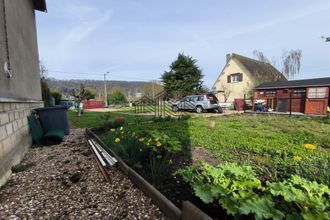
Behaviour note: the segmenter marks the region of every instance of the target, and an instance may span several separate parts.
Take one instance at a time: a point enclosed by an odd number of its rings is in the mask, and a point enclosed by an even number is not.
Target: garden
[[[246,218],[269,219],[330,219],[330,213],[330,175],[329,171],[330,153],[330,119],[314,117],[297,117],[258,115],[236,115],[213,118],[192,118],[188,117],[176,118],[160,118],[128,115],[121,113],[101,113],[85,112],[79,119],[70,111],[69,117],[72,124],[78,127],[93,127],[95,131],[109,148],[116,152],[125,162],[151,183],[170,200],[179,207],[184,200],[189,200],[209,215],[216,219]],[[195,161],[196,156],[202,161]]]

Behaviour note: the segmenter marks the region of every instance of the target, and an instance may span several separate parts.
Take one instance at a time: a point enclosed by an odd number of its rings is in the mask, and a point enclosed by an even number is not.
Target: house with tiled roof
[[[232,53],[234,54],[227,54],[226,63],[215,82],[212,88],[220,102],[232,102],[236,99],[244,99],[244,94],[248,97],[253,96],[253,88],[263,82],[287,81],[286,77],[273,66],[269,63],[260,61],[253,59],[238,54]]]

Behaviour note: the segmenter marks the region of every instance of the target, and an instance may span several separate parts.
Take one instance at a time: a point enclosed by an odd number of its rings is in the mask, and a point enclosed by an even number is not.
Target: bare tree
[[[159,84],[155,82],[149,82],[151,83],[147,83],[142,86],[142,91],[144,95],[145,96],[152,99],[158,94],[163,91],[163,87]]]
[[[290,78],[294,79],[295,76],[299,74],[301,63],[302,54],[302,50],[298,49],[295,50],[285,51],[284,51],[282,55],[282,72],[289,80]],[[276,67],[278,67],[276,60],[273,56],[270,63],[269,59],[263,54],[264,53],[254,49],[253,53],[254,57],[263,62],[266,62],[271,64]]]
[[[289,79],[291,76],[293,80],[295,76],[295,75],[299,75],[300,67],[301,65],[302,51],[299,49],[295,50],[292,50],[288,52],[286,51],[283,52],[283,57],[282,55],[283,61],[283,74]]]
[[[222,92],[224,97],[224,102],[226,103],[229,98],[231,93],[232,93],[233,89],[232,89],[231,85],[230,85],[227,83],[221,83],[220,88],[220,92]]]
[[[47,78],[48,74],[48,70],[45,65],[43,61],[41,60],[39,61],[40,75],[41,79],[43,79]]]
[[[270,62],[267,57],[263,54],[263,52],[256,50],[254,50],[253,53],[254,57],[255,57],[260,61],[268,63],[270,63]]]

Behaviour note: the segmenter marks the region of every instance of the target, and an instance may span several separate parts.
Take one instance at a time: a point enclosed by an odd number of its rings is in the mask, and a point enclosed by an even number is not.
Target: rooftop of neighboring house
[[[266,79],[272,81],[287,81],[286,77],[273,66],[269,63],[257,60],[247,57],[237,54],[233,53],[230,57],[231,58],[236,58],[253,76],[264,80]]]
[[[327,78],[318,78],[310,79],[296,80],[286,81],[268,82],[264,82],[254,88],[256,89],[266,89],[285,88],[290,88],[307,87],[311,87],[330,86],[330,77],[325,77]]]

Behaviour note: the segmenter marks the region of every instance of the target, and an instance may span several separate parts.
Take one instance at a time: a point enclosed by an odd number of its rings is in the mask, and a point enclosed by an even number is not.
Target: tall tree
[[[295,76],[295,75],[299,75],[301,63],[302,53],[302,51],[298,49],[296,50],[290,50],[288,53],[287,51],[283,52],[283,57],[282,55],[283,61],[283,73],[288,79],[292,77],[293,80]]]
[[[180,53],[177,58],[170,66],[170,71],[166,71],[162,74],[161,78],[164,85],[164,90],[167,97],[172,98],[178,99],[183,97],[187,95],[191,95],[200,93],[203,91],[202,80],[203,76],[202,71],[196,64],[196,60],[189,56],[187,56],[182,53]]]
[[[299,75],[301,65],[302,51],[303,50],[297,49],[296,50],[284,51],[282,55],[282,72],[286,77],[288,79],[292,78],[293,80],[296,75]],[[270,63],[269,59],[263,54],[264,53],[254,49],[253,54],[258,60],[269,63],[276,67],[276,59],[273,57]]]

